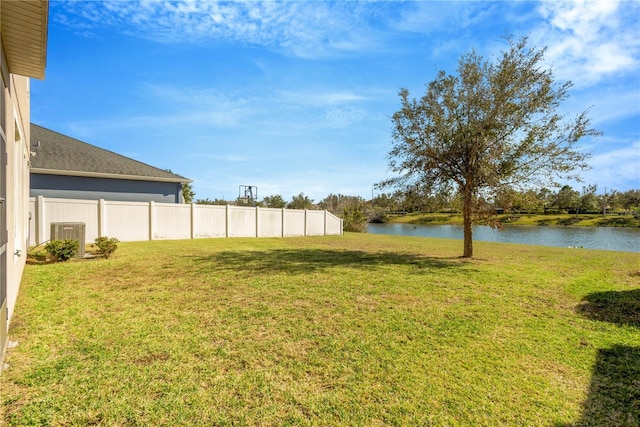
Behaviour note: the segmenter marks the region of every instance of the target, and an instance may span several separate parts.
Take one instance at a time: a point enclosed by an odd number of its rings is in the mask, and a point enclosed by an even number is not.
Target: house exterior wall
[[[0,264],[0,275],[4,285],[0,311],[0,360],[2,360],[7,341],[8,326],[14,310],[28,249],[29,211],[29,178],[28,165],[29,159],[30,121],[29,78],[10,73],[0,34],[2,95],[0,99],[2,106],[0,124],[1,153],[6,156],[5,164],[0,173],[0,198],[4,198],[4,210],[0,222],[0,228],[6,243],[3,247]]]
[[[6,205],[6,182],[7,176],[5,163],[1,157],[3,153],[6,153],[7,112],[10,108],[11,102],[9,98],[9,92],[8,87],[9,75],[2,40],[1,31],[0,33],[0,201],[2,201],[2,206],[0,206],[0,363],[4,358],[4,354],[8,337],[8,315],[7,282],[8,277],[7,270],[7,246],[8,246],[6,233],[8,225],[4,214]],[[0,14],[2,5],[0,2]]]
[[[30,196],[35,197],[77,199],[139,202],[182,203],[182,185],[178,183],[115,179],[42,174],[31,173]]]
[[[29,235],[29,177],[30,155],[30,77],[43,78],[46,64],[47,31],[48,25],[48,0],[35,0],[31,1],[0,1],[0,367],[5,354],[8,338],[8,329],[15,306],[22,275],[25,266]]]

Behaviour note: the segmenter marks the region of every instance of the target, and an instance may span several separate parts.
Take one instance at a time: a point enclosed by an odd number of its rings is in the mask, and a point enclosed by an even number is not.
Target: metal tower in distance
[[[258,196],[258,190],[257,186],[243,185],[239,185],[239,199],[243,199],[248,206],[255,206]]]

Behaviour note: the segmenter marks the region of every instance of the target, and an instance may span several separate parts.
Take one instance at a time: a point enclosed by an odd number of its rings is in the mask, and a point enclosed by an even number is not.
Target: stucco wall
[[[0,54],[2,61],[2,83],[0,88],[3,92],[0,102],[4,104],[0,110],[3,115],[2,126],[0,130],[1,145],[6,154],[6,165],[0,179],[0,185],[3,189],[0,196],[5,199],[0,207],[3,211],[2,230],[6,230],[6,244],[0,266],[0,273],[6,286],[6,295],[4,289],[1,295],[6,296],[5,302],[0,301],[0,360],[7,340],[7,331],[15,306],[25,262],[28,245],[29,219],[28,221],[29,207],[28,191],[29,187],[29,175],[28,170],[30,129],[29,78],[12,74],[8,68],[3,50]],[[2,49],[2,40],[0,36],[0,49]]]

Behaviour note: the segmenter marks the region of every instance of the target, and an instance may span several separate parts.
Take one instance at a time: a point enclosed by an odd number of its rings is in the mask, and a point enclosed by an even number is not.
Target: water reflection
[[[612,250],[630,252],[640,252],[640,229],[632,228],[590,227],[567,227],[511,226],[507,227],[502,231],[495,230],[488,226],[474,226],[474,240],[562,247],[579,247],[591,249]],[[422,225],[400,224],[368,224],[367,233],[378,234],[388,234],[427,237],[455,239],[463,240],[463,231],[462,226],[454,225]]]

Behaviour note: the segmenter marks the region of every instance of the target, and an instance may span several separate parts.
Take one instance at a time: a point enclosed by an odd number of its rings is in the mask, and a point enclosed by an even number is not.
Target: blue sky
[[[583,173],[584,184],[598,184],[598,191],[640,189],[640,1],[531,2],[527,1],[410,2],[300,1],[258,2],[168,1],[50,1],[47,71],[45,81],[32,80],[32,122],[192,179],[197,198],[237,198],[240,185],[257,185],[259,198],[279,193],[287,200],[302,191],[317,202],[332,192],[371,198],[374,184],[389,176],[386,156],[391,146],[391,116],[399,107],[398,88],[405,87],[417,98],[440,69],[454,73],[459,56],[473,48],[488,58],[506,47],[505,34],[529,37],[531,46],[548,47],[546,59],[559,81],[571,80],[574,86],[561,110],[572,117],[590,106],[593,125],[605,134],[596,140],[583,140],[581,148],[592,153],[591,170]]]

